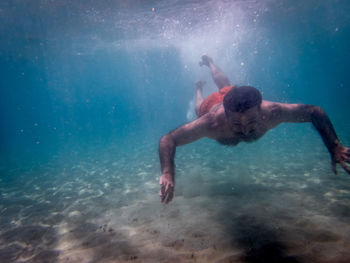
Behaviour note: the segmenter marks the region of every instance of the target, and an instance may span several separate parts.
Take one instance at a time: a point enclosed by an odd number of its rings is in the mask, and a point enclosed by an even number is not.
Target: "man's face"
[[[257,106],[255,106],[251,108],[242,113],[236,112],[232,112],[228,110],[226,113],[227,118],[231,129],[234,133],[234,135],[238,137],[243,139],[246,138],[255,137],[255,132],[257,127],[260,114],[260,108]]]

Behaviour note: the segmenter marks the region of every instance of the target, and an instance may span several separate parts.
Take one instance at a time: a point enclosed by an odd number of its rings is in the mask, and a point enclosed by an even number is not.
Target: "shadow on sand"
[[[241,260],[248,263],[258,263],[262,262],[277,263],[298,263],[302,261],[295,256],[291,256],[287,254],[285,245],[277,237],[276,233],[265,224],[261,222],[256,218],[252,216],[243,215],[235,219],[229,227],[230,233],[232,237],[232,241],[244,250]]]

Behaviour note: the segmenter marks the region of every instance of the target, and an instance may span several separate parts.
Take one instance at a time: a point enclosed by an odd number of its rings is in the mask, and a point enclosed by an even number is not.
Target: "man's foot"
[[[202,80],[200,80],[196,82],[195,85],[195,89],[198,90],[202,91],[202,87],[206,84],[206,82]]]
[[[213,59],[207,55],[204,55],[200,58],[203,60],[199,62],[200,67],[201,66],[205,65],[209,67],[211,62],[212,63],[213,63]]]

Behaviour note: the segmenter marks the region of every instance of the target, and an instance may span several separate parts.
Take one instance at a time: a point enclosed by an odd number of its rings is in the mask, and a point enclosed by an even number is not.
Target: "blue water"
[[[90,1],[30,1],[18,0],[0,2],[0,70],[1,74],[0,115],[0,262],[322,262],[350,262],[350,177],[338,166],[339,176],[332,175],[328,152],[316,130],[309,124],[282,124],[255,143],[226,147],[206,138],[177,149],[175,198],[168,206],[163,206],[158,198],[160,169],[158,157],[158,139],[169,131],[194,119],[193,99],[195,81],[202,79],[207,81],[204,91],[205,97],[216,90],[208,69],[198,65],[201,55],[207,52],[222,69],[234,84],[256,86],[266,100],[319,105],[327,112],[342,143],[350,147],[349,101],[350,95],[350,2],[341,0],[307,1]]]

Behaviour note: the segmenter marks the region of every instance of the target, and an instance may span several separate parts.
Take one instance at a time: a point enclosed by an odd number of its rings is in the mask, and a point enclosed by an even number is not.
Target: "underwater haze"
[[[339,165],[337,177],[332,173],[330,156],[319,135],[311,124],[282,124],[255,143],[242,143],[235,147],[226,147],[206,138],[177,148],[175,198],[167,205],[162,204],[158,195],[160,171],[158,152],[158,140],[168,132],[194,119],[194,82],[205,79],[204,96],[217,90],[207,67],[198,66],[202,54],[209,54],[235,85],[251,85],[261,90],[264,100],[318,105],[327,112],[343,145],[350,147],[350,76],[350,2],[345,0],[243,0],[143,1],[101,0],[97,1],[39,0],[6,0],[0,2],[0,68],[1,72],[0,117],[0,262],[147,262],[177,262],[223,263],[268,262],[333,263],[350,262],[350,177]]]

